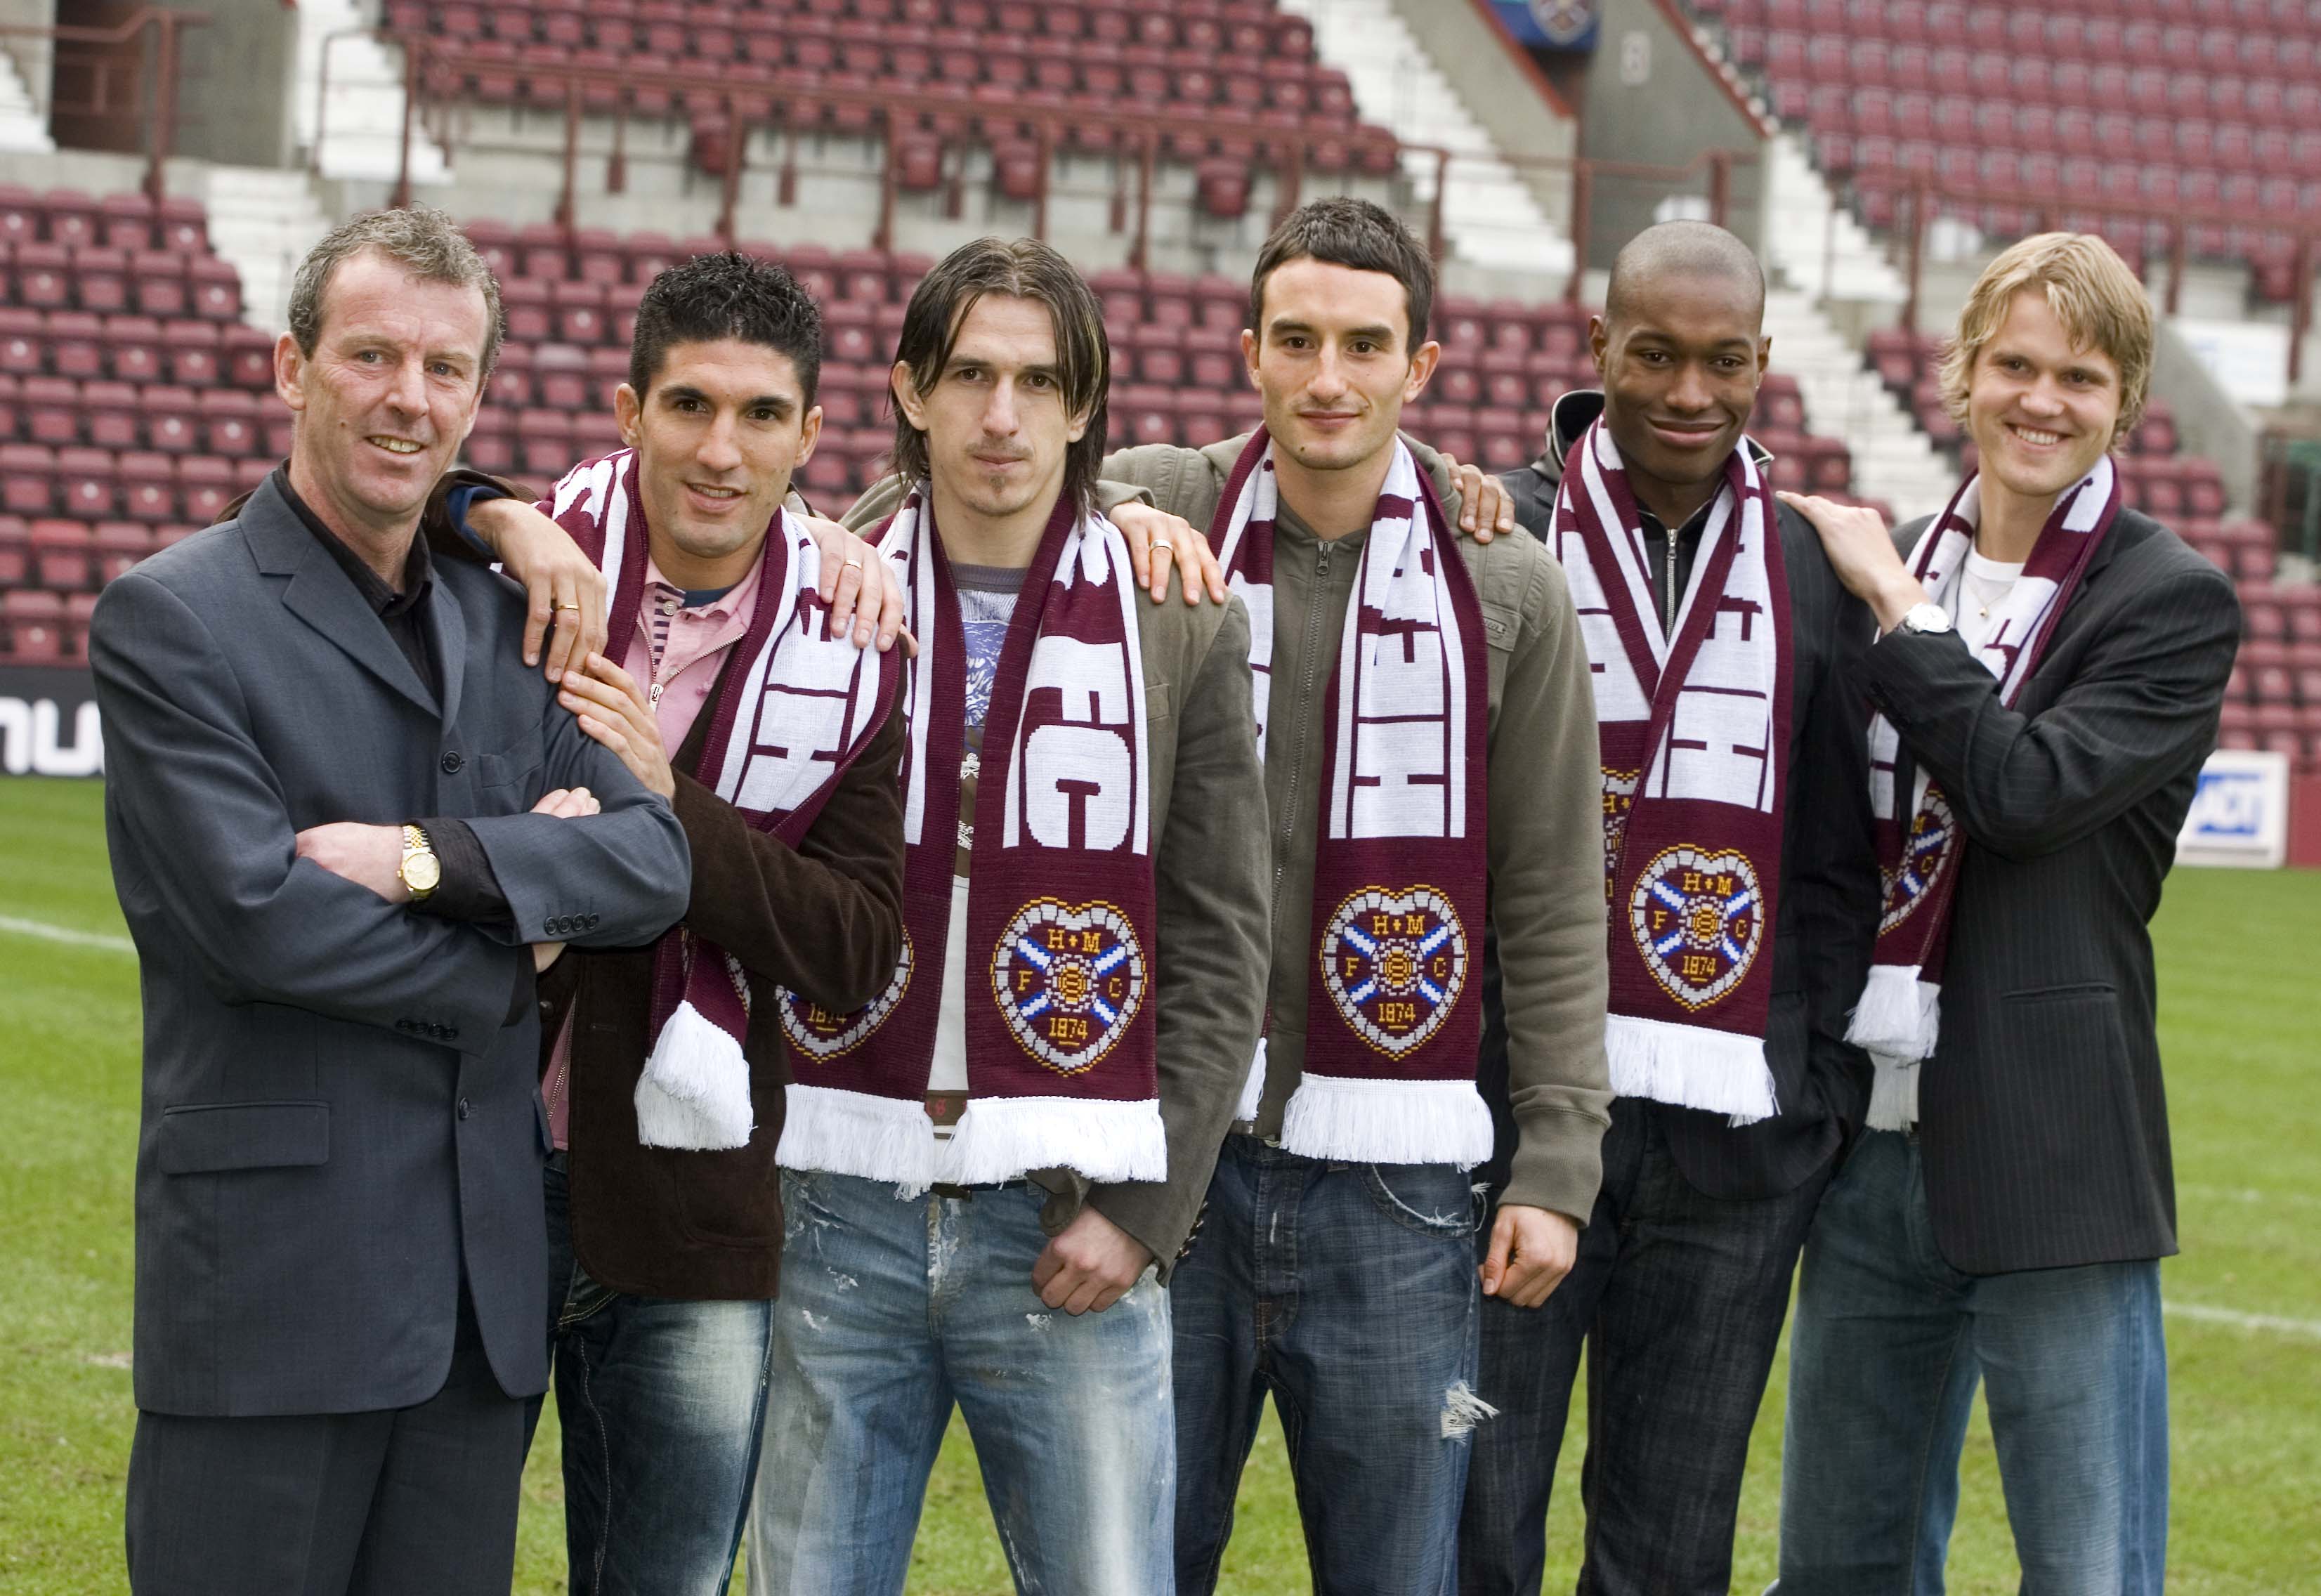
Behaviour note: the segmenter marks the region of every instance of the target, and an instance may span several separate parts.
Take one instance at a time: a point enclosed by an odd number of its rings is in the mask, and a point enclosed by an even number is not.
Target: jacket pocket
[[[175,1175],[250,1169],[314,1166],[325,1163],[329,1156],[330,1105],[320,1100],[184,1105],[165,1109],[157,1141],[157,1162],[163,1173]]]
[[[1483,616],[1486,639],[1490,647],[1503,653],[1513,650],[1520,629],[1521,615],[1515,607],[1487,598],[1480,598],[1479,602]]]
[[[2024,1004],[2062,1001],[2114,999],[2117,993],[2114,984],[2107,981],[2083,981],[2044,988],[2016,990],[2002,994],[2002,1001],[2007,1004]]]
[[[524,731],[515,743],[502,752],[478,755],[476,762],[476,785],[478,789],[496,789],[527,780],[544,764],[544,740],[536,725]]]

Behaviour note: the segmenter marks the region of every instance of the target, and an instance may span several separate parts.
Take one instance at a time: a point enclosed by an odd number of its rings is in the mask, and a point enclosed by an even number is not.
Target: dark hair
[[[1261,250],[1251,283],[1248,327],[1262,342],[1263,290],[1272,271],[1295,260],[1308,258],[1356,269],[1387,273],[1400,282],[1406,291],[1409,351],[1414,351],[1425,342],[1435,289],[1436,271],[1429,252],[1396,217],[1373,202],[1347,196],[1321,198],[1300,206],[1276,227]]]
[[[1087,429],[1067,450],[1062,490],[1069,501],[1083,509],[1092,505],[1098,465],[1106,452],[1109,350],[1101,306],[1079,272],[1056,250],[1036,240],[987,237],[959,247],[922,278],[906,308],[895,357],[921,394],[931,391],[947,366],[965,317],[983,296],[993,294],[1039,302],[1050,311],[1057,348],[1058,373],[1067,415],[1088,415]],[[910,484],[925,476],[931,467],[925,438],[897,405],[892,462],[896,472]]]
[[[642,399],[661,370],[669,347],[677,343],[732,339],[769,348],[790,359],[802,389],[802,406],[811,408],[815,401],[824,341],[821,310],[787,269],[778,264],[730,251],[698,257],[662,271],[652,281],[638,304],[631,351],[629,383]]]
[[[500,292],[495,277],[454,221],[445,212],[428,206],[412,206],[362,213],[336,227],[312,248],[296,267],[287,309],[288,329],[303,355],[314,356],[324,318],[324,293],[340,263],[367,250],[376,251],[419,280],[476,288],[482,296],[487,318],[484,346],[479,351],[478,384],[494,369],[503,331]]]

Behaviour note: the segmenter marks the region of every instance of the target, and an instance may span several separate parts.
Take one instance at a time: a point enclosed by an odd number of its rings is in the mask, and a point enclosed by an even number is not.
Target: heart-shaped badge
[[[1349,1026],[1369,1045],[1393,1057],[1406,1056],[1433,1037],[1452,1013],[1463,989],[1468,965],[1468,946],[1461,924],[1446,893],[1420,884],[1398,890],[1368,888],[1351,894],[1337,907],[1324,930],[1319,953],[1324,987]]]
[[[1075,906],[1043,897],[1027,905],[1012,918],[996,944],[991,967],[993,995],[1012,1033],[1036,1061],[1065,1075],[1078,1074],[1090,1068],[1112,1049],[1131,1026],[1145,995],[1148,967],[1135,932],[1125,912],[1102,900]]]
[[[1763,941],[1764,910],[1759,878],[1752,863],[1737,851],[1711,853],[1691,844],[1665,848],[1638,873],[1628,902],[1632,932],[1647,967],[1667,992],[1686,1008],[1699,1009],[1717,1001],[1739,986]]]
[[[779,990],[779,1014],[785,1034],[800,1051],[816,1061],[829,1061],[848,1053],[868,1039],[900,1005],[910,983],[915,963],[914,945],[906,928],[896,972],[886,990],[868,1006],[850,1013],[833,1013],[784,988]]]
[[[1927,898],[1953,859],[1957,829],[1952,813],[1939,788],[1928,786],[1923,807],[1912,819],[1910,831],[1895,868],[1880,870],[1884,892],[1880,932],[1880,936],[1908,918]]]

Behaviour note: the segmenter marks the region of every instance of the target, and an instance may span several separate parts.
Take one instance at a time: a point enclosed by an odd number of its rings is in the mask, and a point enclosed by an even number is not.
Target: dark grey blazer
[[[674,921],[687,905],[689,856],[674,816],[578,728],[519,652],[524,605],[487,570],[441,561],[428,613],[444,698],[440,707],[342,570],[269,482],[240,515],[154,557],[105,588],[89,641],[107,747],[107,830],[117,889],[141,957],[144,1025],[142,1108],[136,1169],[135,1400],[141,1409],[187,1415],[308,1415],[402,1407],[432,1396],[449,1368],[463,1267],[493,1370],[512,1396],[544,1390],[545,1249],[535,1017],[528,1001],[509,1023],[531,938],[597,946],[642,943]],[[514,913],[496,934],[413,913],[294,855],[294,833],[329,821],[393,823],[432,816],[469,818]],[[546,790],[584,784],[603,800],[600,816],[565,821],[525,813]]]
[[[2155,1025],[2154,971],[2147,932],[2217,720],[2241,627],[2231,581],[2156,521],[2124,509],[2098,551],[2013,709],[1999,705],[1994,679],[1954,634],[1890,634],[1863,657],[1867,691],[1899,729],[1905,762],[1921,762],[1940,781],[1966,834],[1942,984],[1940,1043],[1921,1072],[1919,1135],[1936,1243],[1952,1265],[1975,1274],[2165,1256],[2178,1251],[2169,1134]],[[1897,529],[1906,552],[1924,521]]]
[[[1765,1040],[1779,1110],[1767,1120],[1734,1128],[1726,1117],[1669,1105],[1652,1105],[1687,1182],[1707,1195],[1734,1201],[1791,1192],[1826,1163],[1867,1113],[1868,1063],[1843,1037],[1870,962],[1879,890],[1867,789],[1866,704],[1860,697],[1852,663],[1876,628],[1866,607],[1844,593],[1812,527],[1786,506],[1776,506],[1789,591],[1792,685],[1788,794],[1772,948],[1772,985]],[[1520,524],[1544,541],[1550,532],[1564,451],[1601,409],[1600,394],[1568,394],[1556,409],[1558,426],[1535,464],[1504,475]],[[1479,1076],[1495,1104],[1491,1081],[1505,1081],[1504,1038],[1494,961],[1485,966],[1486,1033]]]

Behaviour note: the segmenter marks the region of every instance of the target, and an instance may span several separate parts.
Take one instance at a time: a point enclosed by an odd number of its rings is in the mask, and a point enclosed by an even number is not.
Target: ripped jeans
[[[1170,1355],[1169,1296],[1151,1271],[1109,1309],[1076,1317],[1045,1308],[1030,1281],[1046,1240],[1039,1218],[1046,1192],[1021,1181],[961,1196],[898,1197],[893,1181],[783,1172],[786,1236],[759,1483],[750,1526],[748,1589],[753,1596],[897,1596],[903,1591],[927,1482],[956,1400],[966,1419],[1017,1591],[1064,1596],[1147,1596],[1169,1589],[1174,1456],[1169,1404]]]
[[[1190,1596],[1213,1591],[1232,1525],[1238,1482],[1270,1391],[1284,1427],[1317,1596],[1359,1591],[1430,1596],[1452,1589],[1458,1520],[1475,1425],[1479,1287],[1472,1244],[1478,1208],[1469,1173],[1447,1165],[1377,1165],[1315,1161],[1236,1134],[1222,1148],[1200,1229],[1173,1278],[1178,1452],[1177,1591]]]

